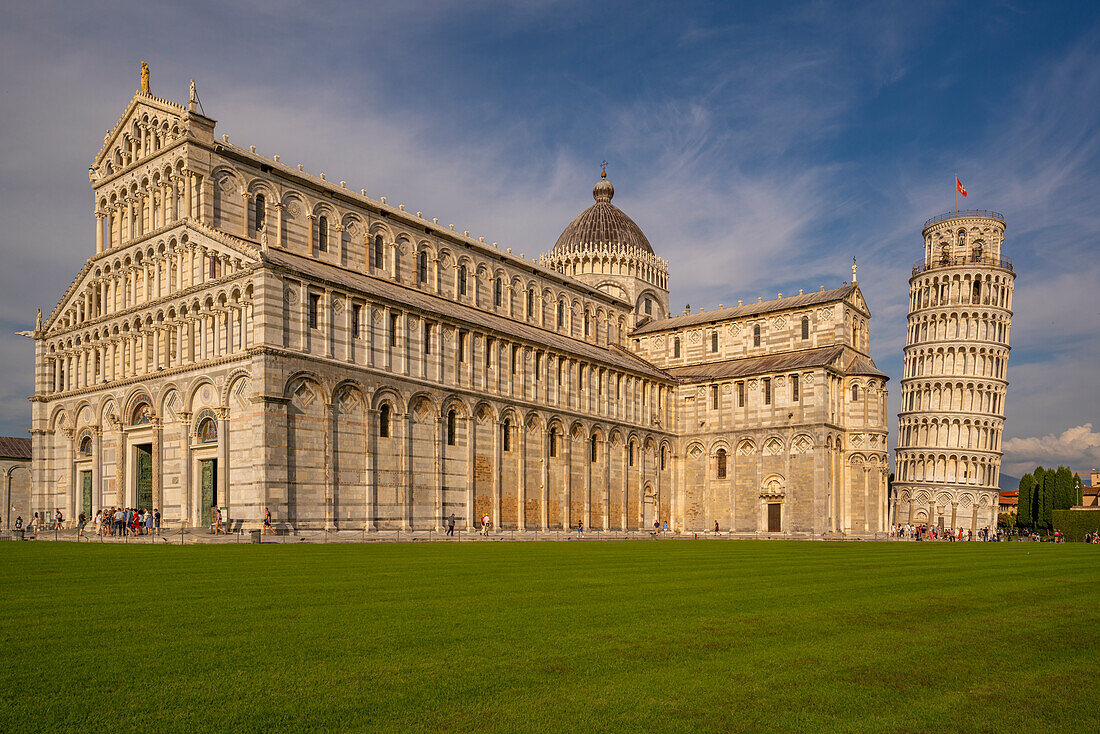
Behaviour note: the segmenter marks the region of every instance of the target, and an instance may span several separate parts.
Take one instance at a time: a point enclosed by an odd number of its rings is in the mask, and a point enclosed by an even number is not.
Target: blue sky
[[[1007,411],[1005,472],[1061,461],[1083,470],[1100,463],[1098,370],[1100,191],[1100,10],[1095,3],[758,3],[472,2],[332,3],[262,2],[157,4],[6,2],[0,12],[0,207],[3,266],[0,283],[0,433],[22,435],[29,421],[32,345],[11,332],[32,326],[35,306],[49,312],[95,245],[86,168],[137,86],[140,60],[150,62],[153,93],[183,102],[193,77],[206,111],[235,142],[342,181],[530,256],[547,250],[570,219],[587,204],[603,158],[616,188],[616,203],[639,223],[659,254],[670,260],[673,309],[713,307],[846,281],[853,255],[872,311],[872,355],[891,378],[891,414],[897,413],[909,269],[922,253],[920,229],[925,219],[952,208],[956,171],[971,192],[966,205],[1006,213],[1006,250],[1019,272]]]

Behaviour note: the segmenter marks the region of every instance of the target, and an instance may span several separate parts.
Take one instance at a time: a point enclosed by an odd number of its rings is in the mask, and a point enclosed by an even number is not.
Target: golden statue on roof
[[[150,93],[149,76],[149,68],[146,61],[141,61],[141,91],[145,93]]]

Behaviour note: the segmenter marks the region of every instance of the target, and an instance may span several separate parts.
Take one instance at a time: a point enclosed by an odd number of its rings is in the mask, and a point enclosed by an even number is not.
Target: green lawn
[[[670,541],[426,544],[169,546],[50,543],[0,543],[0,721],[3,731],[148,729],[152,731],[294,729],[574,731],[826,730],[905,731],[1100,731],[1100,703],[1096,687],[1100,633],[1100,547],[1080,545]]]

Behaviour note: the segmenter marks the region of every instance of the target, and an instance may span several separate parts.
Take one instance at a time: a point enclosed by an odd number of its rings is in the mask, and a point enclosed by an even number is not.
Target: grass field
[[[4,731],[29,730],[351,729],[449,731],[941,730],[1100,731],[1100,701],[1096,687],[1100,633],[1100,551],[1095,545],[741,542],[671,540],[619,542],[211,546],[163,546],[50,543],[0,543],[0,725]]]

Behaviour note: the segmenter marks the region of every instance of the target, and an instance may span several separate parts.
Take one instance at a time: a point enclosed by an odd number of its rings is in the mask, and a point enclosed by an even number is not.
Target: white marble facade
[[[97,154],[89,174],[95,197],[95,250],[51,314],[35,326],[32,502],[38,510],[61,507],[67,516],[115,505],[160,507],[168,522],[202,527],[216,505],[241,527],[256,527],[268,507],[277,522],[295,527],[378,531],[438,528],[452,512],[465,528],[487,513],[498,528],[534,531],[568,527],[638,529],[666,519],[675,531],[722,530],[786,535],[873,534],[886,528],[885,379],[868,356],[869,311],[856,284],[707,313],[668,317],[668,262],[655,255],[636,224],[610,203],[614,191],[603,178],[592,192],[597,202],[577,218],[548,253],[536,261],[314,175],[215,137],[213,118],[144,91],[137,93]]]

